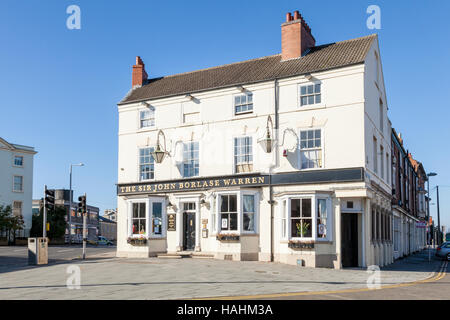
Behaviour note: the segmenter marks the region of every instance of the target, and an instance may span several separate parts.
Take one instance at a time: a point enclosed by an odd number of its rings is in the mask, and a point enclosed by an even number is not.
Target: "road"
[[[3,247],[0,247],[0,272],[13,271],[19,270],[28,267],[28,248],[25,246],[7,246]],[[66,263],[81,258],[82,254],[82,245],[63,245],[59,246],[49,246],[48,250],[49,264]],[[88,245],[86,251],[86,255],[88,258],[93,257],[114,257],[116,249],[116,246],[94,246]]]

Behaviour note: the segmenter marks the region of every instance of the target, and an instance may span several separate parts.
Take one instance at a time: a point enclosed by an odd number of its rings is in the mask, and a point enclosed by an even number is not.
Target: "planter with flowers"
[[[139,246],[143,246],[147,244],[147,238],[146,238],[142,236],[140,237],[128,237],[127,242],[129,244]]]
[[[288,244],[289,249],[290,248],[297,249],[310,249],[314,248],[314,241],[312,240],[290,240]],[[310,228],[310,223],[305,222],[301,221],[303,222],[297,223],[296,222],[297,234],[300,234],[302,238],[306,236]]]
[[[217,240],[222,241],[239,241],[240,239],[240,238],[239,234],[218,234],[216,237]]]

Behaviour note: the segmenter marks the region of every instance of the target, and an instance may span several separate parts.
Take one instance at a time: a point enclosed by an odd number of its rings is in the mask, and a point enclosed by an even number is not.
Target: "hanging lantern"
[[[267,120],[266,131],[264,138],[260,139],[258,142],[266,153],[271,153],[275,143],[275,140],[273,136],[273,124],[270,115],[269,115]],[[269,127],[269,122],[271,126]]]
[[[162,130],[159,130],[157,138],[157,143],[156,147],[153,152],[151,152],[152,157],[153,157],[156,162],[157,163],[161,163],[167,153],[167,152],[165,149],[165,136]],[[164,139],[164,151],[161,147],[159,138],[161,134],[162,135]]]

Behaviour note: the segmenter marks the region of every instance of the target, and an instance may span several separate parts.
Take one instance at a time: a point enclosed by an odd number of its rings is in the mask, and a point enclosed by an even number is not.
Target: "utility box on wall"
[[[48,264],[48,238],[38,237],[40,238],[28,238],[28,263],[29,265],[33,265]]]

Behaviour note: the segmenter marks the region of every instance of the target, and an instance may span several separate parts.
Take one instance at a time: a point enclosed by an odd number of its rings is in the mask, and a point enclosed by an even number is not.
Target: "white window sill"
[[[230,120],[238,120],[251,118],[255,118],[258,116],[252,112],[247,112],[245,113],[234,114],[234,117]]]
[[[303,106],[299,105],[298,110],[301,111],[313,110],[317,109],[321,109],[326,108],[326,106],[323,102],[322,104],[312,105],[305,105]]]
[[[155,131],[157,130],[156,126],[151,126],[153,127],[146,127],[138,128],[137,132],[144,132]]]

